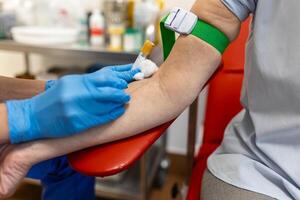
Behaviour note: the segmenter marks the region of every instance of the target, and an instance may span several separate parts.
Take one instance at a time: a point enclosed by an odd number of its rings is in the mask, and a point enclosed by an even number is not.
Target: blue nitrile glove
[[[14,100],[6,102],[8,114],[8,120],[10,139],[11,143],[19,143],[44,138],[52,138],[69,136],[87,129],[113,121],[122,115],[125,111],[124,105],[130,100],[130,96],[123,90],[128,87],[128,82],[132,81],[134,76],[140,70],[131,70],[131,65],[122,66],[107,67],[91,74],[66,76],[56,81],[54,85],[43,93],[30,99],[22,100]]]
[[[58,80],[48,80],[47,82],[46,80],[45,86],[45,90],[47,90],[51,88],[56,82]]]

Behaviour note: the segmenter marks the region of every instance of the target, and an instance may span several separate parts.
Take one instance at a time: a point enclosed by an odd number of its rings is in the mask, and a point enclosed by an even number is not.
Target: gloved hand
[[[6,105],[8,113],[8,119],[9,131],[11,143],[19,143],[44,138],[52,138],[69,136],[87,129],[113,121],[122,115],[125,111],[124,105],[130,100],[130,96],[123,90],[128,87],[128,83],[133,80],[133,76],[140,70],[131,70],[131,65],[107,67],[91,74],[66,76],[56,81],[54,85],[43,93],[30,99],[22,100],[17,100],[7,101]]]
[[[45,91],[49,89],[55,84],[57,80],[48,80],[47,82],[46,80],[45,87]]]

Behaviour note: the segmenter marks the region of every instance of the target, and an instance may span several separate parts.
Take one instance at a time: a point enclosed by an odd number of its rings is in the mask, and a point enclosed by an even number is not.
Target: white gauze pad
[[[142,60],[139,64],[139,67],[138,67],[141,71],[141,72],[136,74],[134,77],[134,79],[138,81],[139,80],[143,80],[143,79],[151,77],[154,73],[158,71],[158,67],[155,63],[148,59],[144,59],[146,60]]]

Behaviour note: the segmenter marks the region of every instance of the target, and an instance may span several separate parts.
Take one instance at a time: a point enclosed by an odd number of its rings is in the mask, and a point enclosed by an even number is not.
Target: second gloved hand
[[[124,105],[130,100],[130,96],[123,90],[128,87],[128,83],[133,80],[134,75],[140,70],[131,70],[131,65],[121,66],[107,67],[91,74],[66,76],[56,81],[54,85],[45,92],[30,99],[22,100],[17,100],[7,101],[6,105],[8,113],[8,118],[10,139],[12,143],[19,143],[44,138],[52,138],[69,136],[87,129],[113,121],[122,115],[125,111]]]

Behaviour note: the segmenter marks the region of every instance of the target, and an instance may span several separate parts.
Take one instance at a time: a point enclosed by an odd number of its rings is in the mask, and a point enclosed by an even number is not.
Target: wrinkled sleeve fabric
[[[257,2],[259,0],[221,0],[224,5],[234,14],[238,17],[240,21],[243,21],[248,17],[250,13],[254,13],[256,8]]]

